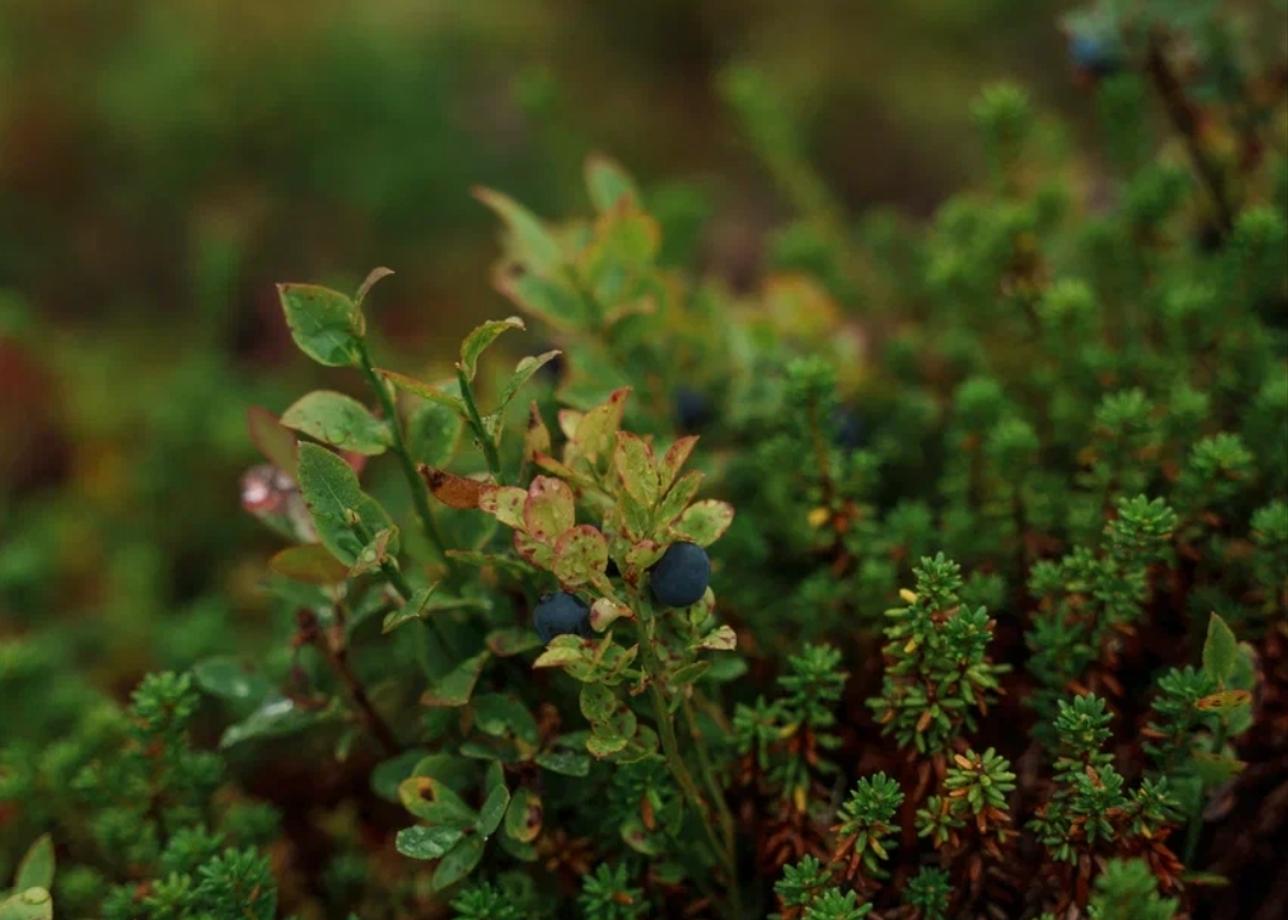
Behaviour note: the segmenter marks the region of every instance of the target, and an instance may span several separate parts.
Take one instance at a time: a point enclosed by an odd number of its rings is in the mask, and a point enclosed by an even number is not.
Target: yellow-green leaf
[[[319,363],[328,366],[355,366],[359,363],[361,338],[364,332],[364,324],[360,310],[346,295],[321,286],[305,284],[279,284],[278,289],[284,313],[294,341],[304,353]]]
[[[459,367],[467,381],[473,381],[476,375],[478,358],[500,335],[511,329],[525,329],[524,321],[515,315],[502,320],[488,320],[471,331],[461,344]]]
[[[288,428],[301,432],[333,446],[368,456],[382,454],[390,444],[390,432],[386,423],[378,419],[362,404],[349,396],[333,391],[319,390],[306,394],[286,410],[281,419],[281,424]]]

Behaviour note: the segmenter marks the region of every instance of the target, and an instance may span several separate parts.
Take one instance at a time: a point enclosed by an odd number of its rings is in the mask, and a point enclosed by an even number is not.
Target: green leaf
[[[577,454],[593,462],[614,447],[616,442],[616,434],[620,427],[625,407],[625,402],[630,393],[630,388],[619,388],[611,393],[606,401],[590,409],[581,417],[576,426],[575,433],[569,437],[574,442]]]
[[[410,858],[421,860],[430,860],[442,858],[465,836],[462,830],[447,826],[427,826],[417,825],[400,830],[396,836],[395,845],[399,853]]]
[[[590,759],[580,752],[570,751],[547,751],[539,754],[534,758],[536,763],[543,768],[557,774],[583,778],[589,774],[590,766]]]
[[[587,310],[584,301],[575,289],[561,279],[544,277],[534,272],[514,273],[511,265],[502,267],[494,276],[495,287],[515,305],[556,329],[571,330],[581,329],[588,324]]]
[[[428,587],[416,589],[408,600],[398,610],[392,611],[385,616],[382,625],[382,633],[387,634],[408,622],[422,618],[427,614],[429,602],[437,587],[437,583]]]
[[[424,402],[411,413],[407,427],[408,448],[414,460],[432,467],[444,467],[454,458],[465,426],[462,416],[453,409],[438,403]]]
[[[303,284],[279,284],[279,295],[290,331],[297,346],[307,355],[319,363],[328,366],[357,366],[360,360],[362,336],[365,330],[361,313],[357,306],[344,294],[320,286]]]
[[[530,843],[538,836],[541,830],[543,818],[543,809],[539,795],[527,787],[519,787],[511,798],[504,822],[506,836],[523,843]]]
[[[282,425],[310,436],[335,447],[369,456],[382,454],[392,441],[388,425],[374,416],[368,409],[355,399],[341,393],[325,390],[318,390],[306,394],[288,408],[281,418]]]
[[[346,580],[349,574],[349,568],[341,563],[321,544],[306,544],[284,548],[271,557],[268,564],[271,571],[286,578],[311,584],[324,585],[338,584]]]
[[[595,153],[587,158],[585,166],[585,178],[591,202],[598,213],[606,213],[621,205],[629,207],[638,206],[640,199],[639,193],[632,178],[611,158]]]
[[[602,684],[585,684],[581,689],[579,699],[580,708],[583,715],[589,722],[594,723],[604,722],[611,718],[618,708],[618,701],[616,696],[610,688]]]
[[[273,689],[270,682],[261,675],[248,670],[232,656],[216,656],[199,661],[192,669],[194,679],[199,688],[211,695],[223,699],[238,702],[259,702]]]
[[[727,625],[722,625],[704,637],[697,646],[703,649],[725,651],[736,649],[737,639],[735,631]]]
[[[515,315],[502,320],[488,320],[470,332],[460,346],[460,360],[458,366],[463,373],[467,381],[473,381],[476,375],[478,358],[500,335],[511,329],[525,329],[524,321]]]
[[[484,852],[485,839],[477,835],[471,835],[458,843],[441,861],[433,877],[432,883],[435,890],[443,890],[467,876],[478,864]]]
[[[551,350],[536,356],[528,356],[521,359],[518,363],[513,373],[503,388],[495,411],[497,415],[505,409],[521,389],[539,369],[561,354],[560,350]]]
[[[524,508],[524,521],[526,532],[538,541],[551,544],[573,525],[575,512],[574,497],[571,488],[561,480],[545,476],[536,476],[530,485]]]
[[[676,687],[683,687],[693,684],[705,674],[711,667],[711,662],[704,660],[689,663],[678,668],[670,677],[669,682]]]
[[[612,755],[624,749],[630,740],[626,737],[606,730],[602,733],[597,731],[588,738],[586,744],[587,750],[595,757],[601,759]]]
[[[566,586],[577,586],[602,577],[608,560],[608,551],[606,539],[601,532],[591,525],[578,525],[567,530],[559,538],[555,547],[554,574]]]
[[[619,478],[627,493],[646,509],[651,509],[659,497],[660,483],[651,446],[641,438],[629,432],[617,431],[616,436],[616,445],[614,453],[614,465]]]
[[[461,662],[450,672],[439,680],[424,693],[421,700],[423,705],[439,707],[460,707],[469,702],[475,685],[485,664],[491,656],[490,651],[484,651]]]
[[[46,833],[38,838],[29,848],[19,863],[15,878],[14,890],[20,892],[32,888],[52,889],[55,872],[55,853],[51,836]]]
[[[656,513],[656,519],[660,525],[666,525],[676,520],[685,510],[703,482],[704,474],[695,470],[684,474],[674,483],[658,506]]]
[[[474,723],[479,730],[494,737],[503,737],[508,733],[532,746],[539,742],[539,730],[535,719],[525,705],[515,697],[504,694],[492,693],[478,695],[473,699]]]
[[[1238,643],[1233,633],[1223,619],[1213,611],[1210,616],[1207,634],[1202,653],[1203,668],[1207,675],[1223,686],[1234,672],[1237,663]]]
[[[399,799],[399,787],[402,782],[411,777],[416,766],[429,753],[423,748],[413,748],[382,761],[373,768],[369,778],[370,787],[377,796],[390,802],[397,803]]]
[[[600,597],[592,604],[589,618],[591,627],[598,632],[602,632],[618,619],[623,618],[634,619],[634,612],[624,605],[607,597]]]
[[[391,527],[392,522],[387,513],[376,501],[362,491],[352,468],[340,457],[320,445],[301,443],[298,455],[300,488],[322,544],[340,561],[352,567],[366,543],[355,531],[354,520],[361,524],[369,536]]]
[[[528,497],[528,492],[518,487],[504,486],[491,490],[480,498],[478,508],[512,529],[521,529],[525,527],[524,510]]]
[[[293,700],[281,697],[274,697],[264,702],[247,718],[228,727],[220,740],[220,748],[228,748],[249,740],[284,736],[304,730],[328,719],[334,714],[333,706],[317,710],[300,708]]]
[[[354,578],[380,570],[388,564],[398,567],[396,561],[391,554],[391,547],[397,544],[398,529],[395,525],[378,531],[363,547],[349,570],[348,575]]]
[[[42,887],[31,887],[14,893],[0,902],[0,920],[53,920],[53,900],[49,890]]]
[[[409,813],[435,826],[447,826],[462,830],[472,827],[477,820],[477,815],[446,783],[434,777],[415,775],[399,783],[398,789],[399,801]]]
[[[673,534],[677,537],[705,547],[719,539],[731,524],[734,516],[734,509],[728,503],[716,500],[705,500],[691,505],[680,517],[672,529]]]
[[[503,783],[494,787],[489,793],[480,810],[478,822],[476,826],[478,833],[484,837],[490,837],[501,824],[510,803],[510,793]]]
[[[384,369],[377,369],[377,374],[398,389],[452,410],[463,418],[467,415],[466,406],[460,397],[446,389],[447,384],[441,387],[432,385],[403,374]]]
[[[1243,770],[1247,764],[1237,758],[1221,753],[1202,751],[1195,751],[1192,756],[1196,773],[1202,780],[1205,788],[1210,788],[1225,782]]]
[[[582,645],[582,640],[575,636],[567,635],[559,635],[550,641],[547,648],[533,663],[532,668],[563,667],[571,663],[580,661],[585,657],[586,653]]]
[[[487,635],[485,643],[490,651],[498,657],[511,657],[542,646],[541,640],[533,630],[525,628],[513,627],[494,630]]]
[[[563,261],[562,250],[557,240],[534,214],[504,194],[485,188],[476,188],[473,193],[477,199],[496,213],[505,223],[509,232],[509,249],[512,256],[530,271],[543,275],[553,275]]]

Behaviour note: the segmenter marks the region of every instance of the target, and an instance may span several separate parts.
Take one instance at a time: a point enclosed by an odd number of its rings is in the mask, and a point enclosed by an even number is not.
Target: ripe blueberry
[[[1069,53],[1076,67],[1084,73],[1093,77],[1101,77],[1110,75],[1118,69],[1120,63],[1118,53],[1111,37],[1085,31],[1073,33],[1069,40]]]
[[[534,620],[534,628],[543,642],[548,642],[558,635],[569,634],[584,636],[590,635],[589,620],[589,607],[576,596],[563,592],[543,595],[535,609]]]
[[[698,545],[688,542],[677,542],[670,546],[651,570],[650,587],[654,598],[664,606],[679,607],[691,605],[702,598],[710,582],[710,562],[706,551]]]
[[[712,414],[710,401],[705,393],[686,386],[678,386],[674,392],[676,428],[685,433],[694,433],[699,431],[711,422]]]
[[[856,450],[864,445],[867,441],[867,433],[864,421],[858,413],[849,407],[838,407],[834,412],[832,418],[834,433],[834,441],[837,446],[846,450]]]

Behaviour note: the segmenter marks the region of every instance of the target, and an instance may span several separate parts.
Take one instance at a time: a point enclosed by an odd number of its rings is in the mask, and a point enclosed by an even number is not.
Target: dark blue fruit
[[[564,592],[542,595],[534,613],[534,628],[543,642],[547,642],[559,635],[570,634],[584,636],[590,635],[589,618],[589,607],[576,596]]]
[[[867,430],[862,418],[853,410],[847,407],[838,407],[834,412],[832,418],[834,433],[834,442],[838,447],[848,450],[856,450],[864,446],[867,440]]]
[[[1108,76],[1117,70],[1120,63],[1117,49],[1111,37],[1089,32],[1079,32],[1071,36],[1069,42],[1069,53],[1076,67],[1088,75],[1096,77]]]
[[[704,548],[689,542],[678,542],[671,545],[651,570],[650,585],[653,596],[661,604],[672,607],[681,607],[690,605],[702,598],[710,582],[710,560]]]
[[[678,386],[674,392],[676,426],[684,434],[697,433],[707,426],[712,419],[711,403],[706,394],[686,386]]]

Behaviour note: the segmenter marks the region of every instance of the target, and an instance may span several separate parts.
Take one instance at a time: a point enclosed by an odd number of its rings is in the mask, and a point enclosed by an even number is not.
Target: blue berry
[[[709,398],[702,392],[686,386],[678,386],[674,392],[676,426],[680,431],[687,434],[699,432],[709,424],[712,419],[712,411]]]
[[[1092,32],[1081,31],[1072,35],[1069,41],[1069,53],[1076,67],[1090,76],[1101,77],[1111,74],[1118,69],[1120,62],[1118,52],[1112,38]]]
[[[834,442],[838,447],[848,450],[856,450],[864,446],[868,440],[866,426],[861,416],[855,411],[847,407],[838,407],[833,413],[832,418],[834,434]]]
[[[589,619],[589,608],[582,600],[563,591],[552,594],[543,595],[535,609],[534,620],[534,628],[543,642],[548,642],[558,635],[571,634],[585,637],[590,634]]]
[[[709,558],[704,548],[689,542],[678,542],[671,545],[651,570],[650,587],[654,598],[664,606],[681,607],[690,605],[702,598],[709,584],[711,571]]]

